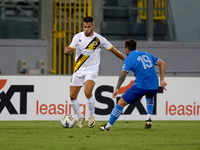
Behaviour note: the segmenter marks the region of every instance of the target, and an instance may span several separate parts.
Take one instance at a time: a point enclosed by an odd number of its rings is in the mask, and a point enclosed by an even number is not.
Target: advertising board
[[[76,116],[71,106],[71,102],[69,96],[69,85],[71,76],[0,76],[0,120],[60,120],[64,114],[71,114]],[[155,120],[199,120],[200,106],[200,78],[165,77],[167,84],[167,91],[164,91],[160,86],[154,101],[154,107],[152,119]],[[112,98],[112,93],[116,86],[118,80],[118,76],[99,76],[93,91],[93,94],[96,100],[95,105],[95,116],[96,120],[108,120],[111,112],[118,100],[124,92],[129,87],[133,84],[134,78],[128,76],[120,89],[117,99]],[[146,101],[144,97],[133,104],[126,106],[118,120],[146,120]],[[81,112],[88,120],[88,111],[87,100],[84,94],[83,87],[78,96],[80,103]]]

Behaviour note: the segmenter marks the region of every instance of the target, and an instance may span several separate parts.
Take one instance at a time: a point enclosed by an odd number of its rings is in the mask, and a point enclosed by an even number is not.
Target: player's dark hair
[[[83,18],[83,22],[89,23],[89,22],[93,23],[93,18],[89,16],[87,16]]]
[[[135,50],[137,46],[137,42],[135,40],[131,39],[127,40],[125,42],[125,48],[126,48],[131,51]]]

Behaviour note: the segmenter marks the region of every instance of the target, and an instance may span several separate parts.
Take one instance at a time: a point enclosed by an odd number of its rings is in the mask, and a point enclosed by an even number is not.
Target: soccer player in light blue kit
[[[151,54],[150,53],[136,50],[137,46],[137,42],[135,40],[131,39],[125,42],[125,49],[127,56],[124,61],[124,65],[121,73],[119,77],[116,89],[112,95],[115,99],[117,95],[120,87],[124,81],[127,75],[130,71],[131,70],[133,71],[136,78],[132,87],[127,90],[122,96],[113,110],[112,110],[108,124],[98,126],[103,131],[109,131],[111,127],[119,117],[123,109],[127,104],[132,103],[133,103],[141,97],[145,95],[146,96],[147,110],[147,117],[146,122],[144,128],[147,129],[151,128],[152,123],[151,116],[153,111],[154,101],[154,96],[156,95],[159,85],[158,77],[155,71],[154,65],[158,65],[160,70],[160,83],[162,87],[166,90],[165,86],[167,85],[167,84],[164,79],[165,73],[165,64],[162,60]]]

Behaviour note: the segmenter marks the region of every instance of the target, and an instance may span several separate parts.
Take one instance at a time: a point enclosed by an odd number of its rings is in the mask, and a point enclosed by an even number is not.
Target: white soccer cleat
[[[83,126],[83,123],[85,119],[85,117],[81,117],[83,118],[78,119],[78,123],[77,127],[80,128],[84,127]]]
[[[92,116],[88,118],[88,125],[90,128],[95,126],[95,118],[96,117]]]

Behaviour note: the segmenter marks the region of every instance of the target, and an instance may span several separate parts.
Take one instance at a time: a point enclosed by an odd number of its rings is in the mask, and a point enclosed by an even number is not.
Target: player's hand
[[[163,86],[163,90],[164,88],[167,92],[167,89],[165,88],[167,84],[164,80],[162,80],[160,81],[162,88]]]
[[[72,50],[68,45],[66,48],[65,46],[64,52],[67,56],[71,55],[72,51]]]
[[[119,89],[117,89],[112,93],[112,97],[115,98],[116,98],[117,94],[118,96]]]

